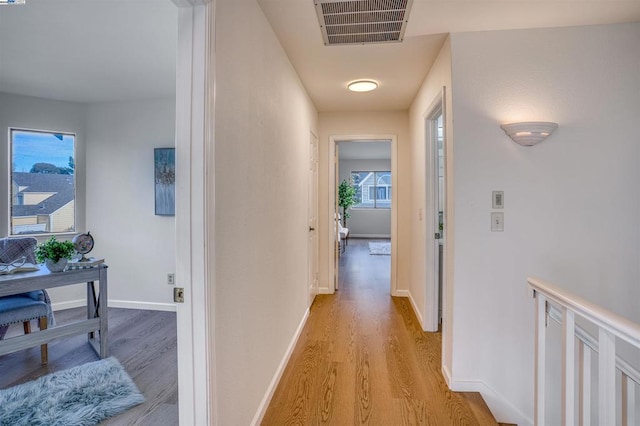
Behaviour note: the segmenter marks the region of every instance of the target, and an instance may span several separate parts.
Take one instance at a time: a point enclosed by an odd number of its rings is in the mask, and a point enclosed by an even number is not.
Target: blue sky
[[[74,135],[62,134],[62,141],[51,133],[46,133],[22,131],[13,131],[13,145],[12,149],[13,171],[20,172],[29,172],[34,163],[48,163],[53,164],[59,167],[68,167],[69,157],[74,155]]]

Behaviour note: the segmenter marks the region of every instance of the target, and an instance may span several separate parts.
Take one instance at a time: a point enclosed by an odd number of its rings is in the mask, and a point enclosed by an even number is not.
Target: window
[[[75,134],[16,129],[10,129],[10,162],[11,202],[9,215],[11,235],[75,232]]]
[[[391,176],[391,171],[353,171],[351,174],[351,180],[356,189],[356,195],[358,200],[358,204],[354,205],[355,208],[390,208],[392,195]]]

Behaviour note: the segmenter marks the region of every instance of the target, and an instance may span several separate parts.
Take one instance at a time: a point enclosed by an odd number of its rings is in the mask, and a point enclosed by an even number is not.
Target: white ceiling
[[[640,22],[640,0],[414,0],[404,42],[362,46],[324,46],[318,26],[313,0],[256,0],[261,6],[319,111],[378,110],[402,110],[408,108],[449,32],[583,25],[622,22]],[[78,102],[112,101],[166,97],[175,95],[175,61],[177,30],[177,9],[171,0],[28,0],[25,6],[0,6],[0,91]],[[345,88],[347,82],[359,78],[371,78],[381,82],[380,89],[370,93],[350,93]]]
[[[358,46],[324,46],[312,0],[257,0],[271,24],[316,106],[321,111],[374,110],[403,110],[408,108],[434,60],[447,34],[451,32],[459,32],[585,25],[640,21],[640,0],[414,0],[404,41],[399,43]],[[379,90],[368,93],[350,93],[345,88],[348,81],[365,77],[381,82]]]
[[[0,91],[67,101],[84,102],[113,101],[170,97],[175,95],[175,72],[177,41],[177,7],[169,0],[28,0],[24,6],[0,6]]]

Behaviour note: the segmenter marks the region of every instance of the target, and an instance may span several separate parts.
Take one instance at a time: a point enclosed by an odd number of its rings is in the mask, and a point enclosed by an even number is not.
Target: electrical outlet
[[[167,276],[167,284],[170,285],[175,285],[175,274],[173,273],[168,273]]]
[[[174,302],[177,303],[184,303],[184,288],[181,288],[177,287],[175,288],[174,289]]]

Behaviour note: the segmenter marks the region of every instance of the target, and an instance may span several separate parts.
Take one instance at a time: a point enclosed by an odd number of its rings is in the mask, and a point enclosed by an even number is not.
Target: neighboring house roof
[[[12,217],[43,215],[47,215],[53,213],[73,200],[75,196],[73,175],[51,174],[34,173],[12,172],[12,181],[19,187],[24,189],[18,193],[55,193],[52,196],[35,205],[12,205]]]

